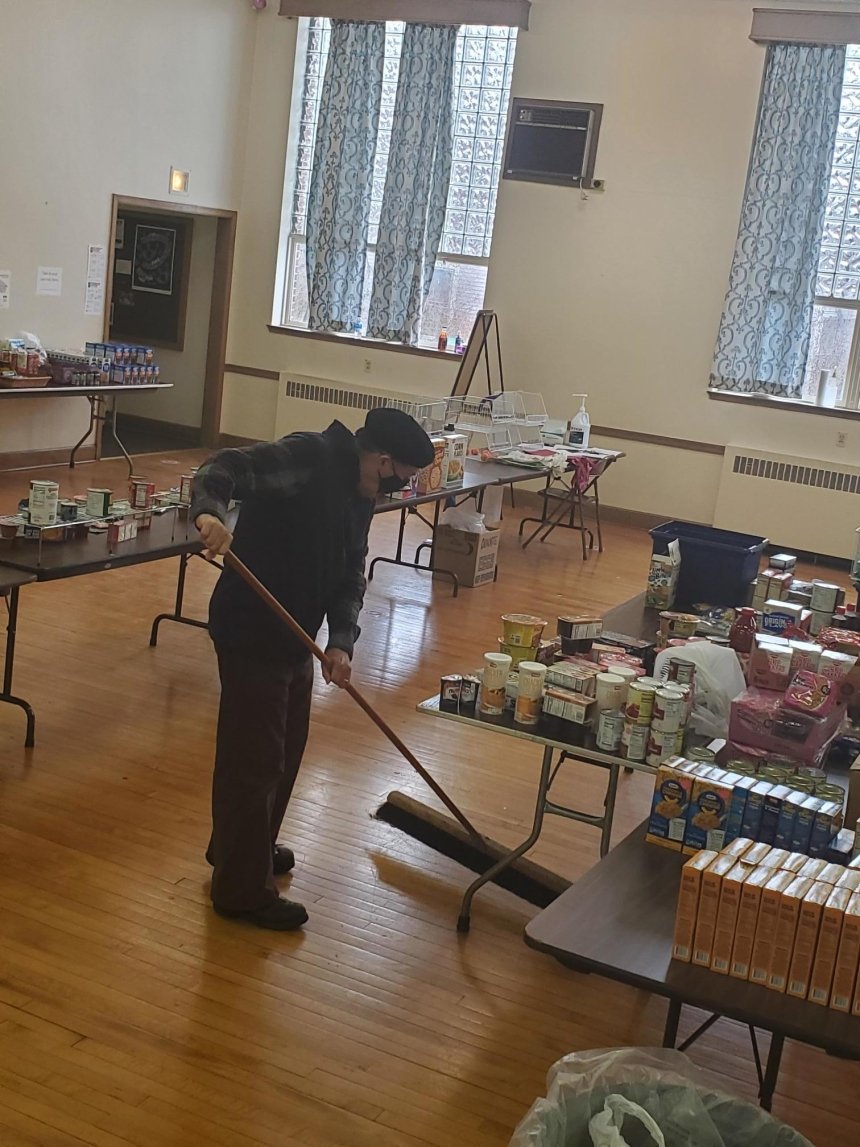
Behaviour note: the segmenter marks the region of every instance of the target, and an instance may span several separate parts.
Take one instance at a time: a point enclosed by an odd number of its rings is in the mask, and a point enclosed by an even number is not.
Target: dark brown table
[[[167,620],[200,628],[207,628],[206,622],[184,616],[182,611],[187,565],[191,557],[202,553],[203,545],[186,513],[172,509],[162,514],[154,514],[151,529],[139,532],[134,540],[110,545],[106,535],[88,535],[86,539],[60,543],[37,542],[21,539],[0,543],[0,593],[8,589],[8,616],[3,689],[0,700],[21,707],[27,715],[26,747],[32,747],[35,739],[35,715],[30,704],[12,694],[12,685],[20,587],[35,582],[52,581],[120,568],[178,556],[180,560],[174,611],[154,618],[149,643],[155,646],[160,622]]]
[[[684,1005],[706,1010],[711,1016],[679,1046],[684,1051],[719,1018],[729,1017],[749,1027],[758,1076],[760,1104],[770,1110],[786,1037],[850,1058],[860,1057],[860,1019],[670,958],[681,870],[685,856],[645,842],[645,821],[603,859],[525,927],[525,942],[532,948],[547,953],[569,967],[652,992],[670,1000],[662,1045],[674,1048]],[[766,1065],[762,1071],[755,1029],[772,1033]]]
[[[400,511],[400,520],[395,557],[381,556],[374,557],[369,566],[368,579],[372,581],[377,563],[391,564],[427,572],[443,574],[452,580],[454,597],[458,596],[459,581],[455,572],[435,566],[435,537],[443,504],[451,499],[457,504],[474,497],[480,509],[483,493],[488,487],[509,485],[542,477],[542,473],[533,469],[492,462],[482,462],[466,459],[464,481],[456,487],[443,487],[431,493],[405,498],[388,497],[379,501],[374,514]],[[431,530],[431,537],[418,545],[412,562],[403,558],[404,533],[409,514],[419,517]],[[433,505],[433,518],[423,517],[418,507]],[[428,563],[422,563],[419,558],[424,550],[429,550]]]

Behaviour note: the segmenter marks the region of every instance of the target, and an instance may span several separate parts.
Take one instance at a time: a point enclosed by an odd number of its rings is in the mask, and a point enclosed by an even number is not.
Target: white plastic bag
[[[646,1128],[657,1147],[666,1147],[665,1138],[653,1118],[640,1106],[631,1102],[619,1094],[612,1094],[606,1097],[603,1110],[592,1117],[589,1124],[589,1130],[594,1147],[629,1147],[628,1141],[624,1138],[622,1132],[625,1117],[637,1120]]]
[[[445,509],[440,518],[441,523],[455,529],[470,533],[485,533],[484,516],[473,508],[474,503],[470,503],[459,506],[453,506]]]
[[[675,647],[661,651],[655,662],[654,676],[661,679],[667,675],[669,658],[678,657],[696,664],[695,691],[695,702],[691,717],[691,724],[694,731],[710,738],[727,738],[730,714],[731,702],[745,690],[746,683],[734,650],[702,641],[689,644],[680,649]]]

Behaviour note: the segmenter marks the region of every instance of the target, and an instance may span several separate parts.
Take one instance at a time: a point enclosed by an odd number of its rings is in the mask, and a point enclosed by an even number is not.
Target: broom
[[[480,833],[453,800],[381,716],[350,682],[343,688],[387,738],[451,813],[454,821],[432,808],[400,792],[392,791],[376,812],[377,817],[479,874],[486,872],[511,850]],[[519,858],[492,881],[535,905],[545,907],[570,885],[565,879],[525,858]],[[228,550],[223,560],[267,605],[322,665],[329,665],[326,654],[238,557]]]

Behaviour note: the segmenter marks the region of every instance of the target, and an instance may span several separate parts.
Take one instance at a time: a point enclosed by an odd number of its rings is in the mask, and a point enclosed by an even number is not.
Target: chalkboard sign
[[[176,350],[183,350],[193,228],[193,219],[182,216],[123,211],[117,217],[112,301],[109,337],[114,341],[136,342]]]

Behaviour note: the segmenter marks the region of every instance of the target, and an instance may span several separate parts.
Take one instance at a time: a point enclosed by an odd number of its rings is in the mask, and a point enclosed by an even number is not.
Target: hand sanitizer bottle
[[[584,450],[588,448],[590,432],[590,419],[585,407],[585,401],[588,395],[573,395],[581,398],[581,406],[568,425],[567,444],[574,448]]]

